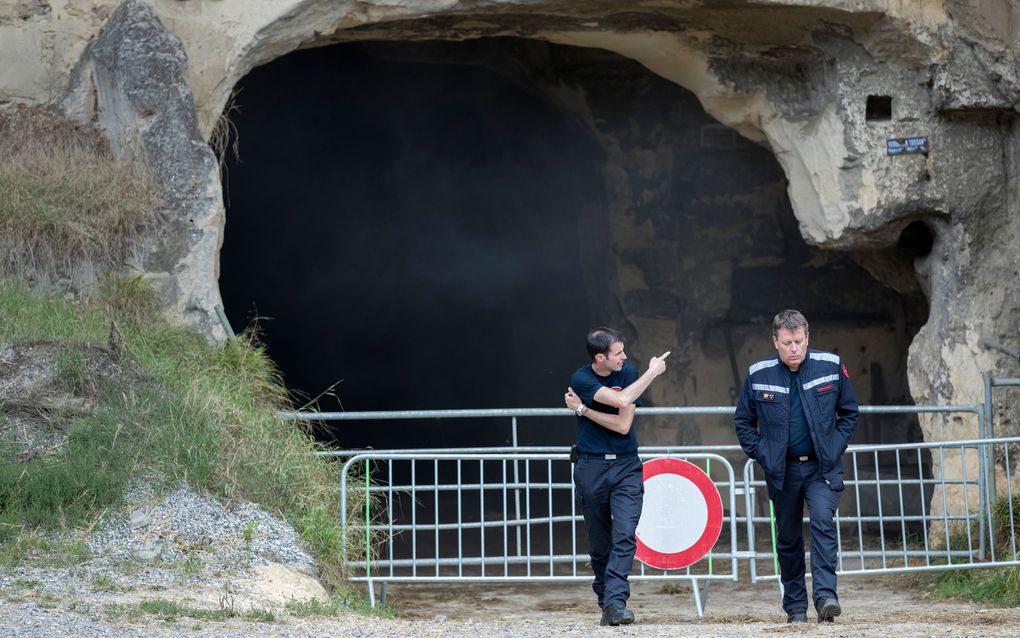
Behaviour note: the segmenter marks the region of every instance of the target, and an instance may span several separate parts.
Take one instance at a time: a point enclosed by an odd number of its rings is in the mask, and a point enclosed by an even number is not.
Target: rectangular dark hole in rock
[[[891,119],[892,113],[892,96],[878,96],[868,95],[866,105],[866,121],[887,121]]]

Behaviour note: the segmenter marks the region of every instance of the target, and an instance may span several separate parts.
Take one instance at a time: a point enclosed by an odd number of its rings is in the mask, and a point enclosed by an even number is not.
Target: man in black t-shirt
[[[628,578],[636,548],[635,533],[641,512],[643,493],[642,464],[637,454],[638,444],[632,428],[634,415],[642,393],[656,377],[663,373],[669,352],[651,359],[647,371],[639,376],[633,366],[627,364],[622,334],[610,328],[600,327],[588,332],[587,349],[593,361],[574,372],[564,398],[566,406],[576,412],[578,419],[577,447],[579,454],[574,470],[574,480],[585,523],[594,578],[593,588],[603,612],[600,624],[613,626],[634,623],[634,614],[625,607],[630,593]]]

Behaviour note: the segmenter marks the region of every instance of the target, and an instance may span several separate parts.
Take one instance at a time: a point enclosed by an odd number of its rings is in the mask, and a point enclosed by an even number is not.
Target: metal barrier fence
[[[498,417],[511,419],[512,446],[493,448],[450,448],[439,450],[341,451],[324,454],[347,459],[341,473],[341,521],[352,533],[365,533],[365,555],[348,560],[351,580],[367,582],[374,604],[374,583],[401,582],[513,582],[590,581],[582,519],[576,507],[566,447],[517,447],[518,417],[574,416],[568,409],[523,409],[306,414],[289,413],[284,419],[339,420]],[[1013,494],[1011,469],[1019,438],[993,438],[988,404],[955,406],[861,406],[862,414],[919,413],[968,413],[976,416],[978,437],[967,441],[851,446],[844,458],[846,487],[837,515],[840,575],[851,575],[1019,564],[1014,513],[1020,516],[1020,499]],[[723,496],[724,529],[719,542],[707,558],[688,569],[665,572],[636,564],[633,580],[685,580],[691,583],[698,614],[703,614],[703,594],[712,580],[738,580],[741,560],[747,560],[751,582],[778,580],[768,499],[756,498],[764,483],[755,476],[756,464],[746,461],[740,480],[734,478],[733,459],[744,458],[738,445],[701,447],[641,447],[641,457],[675,456],[705,466]],[[733,407],[639,409],[640,414],[701,415],[733,414]],[[995,501],[994,465],[1005,468],[1005,498]],[[351,493],[368,494],[359,515],[348,519]],[[1012,384],[1013,380],[995,380],[985,388]]]
[[[577,507],[568,453],[416,453],[372,452],[349,457],[341,472],[341,514],[344,527],[363,538],[363,556],[346,561],[353,581],[371,582],[536,582],[591,581],[583,522]],[[657,570],[640,564],[632,573],[631,580],[689,580],[699,615],[703,614],[702,587],[712,580],[737,580],[737,555],[738,529],[736,514],[738,487],[732,464],[716,453],[673,454],[705,468],[720,491],[724,506],[724,527],[715,549],[705,562],[680,570]],[[351,471],[363,474],[356,479],[364,505],[364,515],[348,520],[349,496],[355,483]],[[646,459],[661,454],[644,452]]]
[[[1016,516],[1020,515],[1020,501],[1011,480],[1005,482],[1006,496],[997,502],[991,498],[990,482],[981,472],[981,460],[989,455],[1002,461],[1008,472],[1015,466],[1020,437],[909,444],[850,447],[845,457],[845,490],[835,517],[839,553],[837,574],[848,576],[855,575],[1018,565]],[[779,579],[773,538],[770,552],[757,552],[750,566],[752,582]],[[749,461],[744,468],[745,486],[762,489],[764,482],[757,479],[755,463]],[[745,491],[748,511],[755,511],[756,488]],[[756,526],[748,522],[748,543],[753,548],[756,544]],[[932,455],[931,474],[925,474],[921,456]],[[759,561],[765,557],[772,573],[762,576]],[[907,459],[920,470],[915,473],[903,472]],[[768,518],[754,518],[757,524],[767,524]]]

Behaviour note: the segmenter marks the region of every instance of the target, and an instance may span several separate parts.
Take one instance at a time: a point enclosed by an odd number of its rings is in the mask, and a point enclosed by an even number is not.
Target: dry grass
[[[27,281],[52,284],[84,275],[91,278],[102,272],[122,269],[131,259],[140,242],[143,229],[154,221],[158,212],[158,197],[152,181],[140,167],[115,160],[95,128],[78,126],[45,107],[21,107],[0,112],[0,274]]]

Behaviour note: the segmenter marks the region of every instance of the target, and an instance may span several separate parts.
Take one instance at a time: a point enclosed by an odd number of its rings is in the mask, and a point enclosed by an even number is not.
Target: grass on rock
[[[0,538],[6,541],[0,551],[0,559],[8,563],[27,553],[21,545],[32,542],[20,532],[32,529],[67,529],[92,525],[101,514],[118,506],[131,477],[156,473],[171,483],[183,479],[216,495],[252,501],[290,521],[309,545],[329,584],[342,583],[341,556],[346,552],[363,553],[357,534],[346,540],[339,527],[336,471],[327,460],[314,455],[316,444],[293,423],[280,421],[275,413],[286,405],[286,392],[264,348],[248,335],[214,345],[195,332],[169,325],[156,316],[146,287],[128,283],[108,286],[108,293],[87,304],[77,304],[0,281],[0,344],[53,341],[66,345],[69,354],[61,357],[56,374],[74,389],[90,383],[75,344],[106,343],[111,331],[111,316],[123,321],[115,325],[124,355],[136,360],[152,378],[152,383],[110,382],[94,389],[99,400],[91,414],[69,420],[66,446],[25,463],[6,448],[0,458]]]

